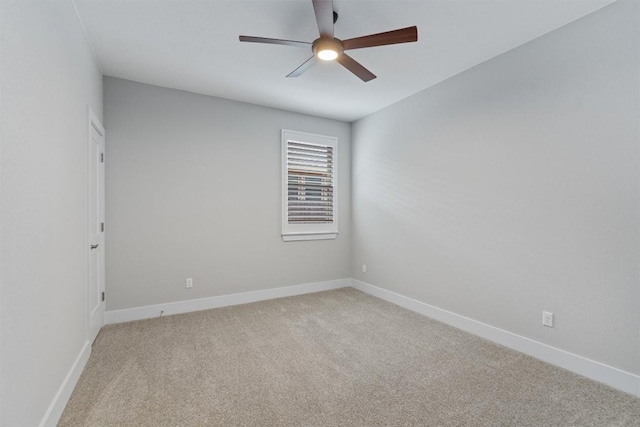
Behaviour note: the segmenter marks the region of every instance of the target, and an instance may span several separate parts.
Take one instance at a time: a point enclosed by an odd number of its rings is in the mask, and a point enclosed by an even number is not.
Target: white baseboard
[[[110,311],[105,311],[105,324],[110,324],[159,317],[161,312],[165,315],[169,315],[237,305],[278,298],[336,289],[350,286],[351,279],[338,279],[334,280],[297,285],[248,292],[189,300]]]
[[[352,278],[351,284],[353,288],[450,325],[546,362],[560,367],[596,381],[604,383],[612,387],[631,394],[640,397],[640,376],[619,369],[548,345],[440,308],[419,301],[375,286]]]
[[[88,340],[86,341],[77,357],[63,381],[61,385],[44,415],[39,425],[41,427],[56,426],[75,387],[79,378],[85,367],[91,353],[91,346]]]

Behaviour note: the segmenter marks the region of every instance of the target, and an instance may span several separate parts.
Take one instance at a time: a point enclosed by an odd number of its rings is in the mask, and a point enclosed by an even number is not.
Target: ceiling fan
[[[334,25],[338,17],[337,13],[333,9],[333,0],[312,0],[320,37],[312,42],[308,42],[258,37],[239,35],[239,41],[244,42],[265,43],[307,48],[311,48],[313,55],[305,62],[290,73],[286,77],[298,77],[316,63],[318,59],[328,61],[335,60],[365,82],[375,79],[376,76],[344,52],[348,50],[418,41],[416,26],[344,40],[334,38]]]

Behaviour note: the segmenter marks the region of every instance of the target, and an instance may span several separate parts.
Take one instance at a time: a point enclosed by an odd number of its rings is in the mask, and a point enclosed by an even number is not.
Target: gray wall
[[[1,199],[0,216],[0,311],[1,337],[0,424],[4,426],[33,426],[38,425],[86,341],[87,302],[86,297],[87,263],[85,199],[86,150],[88,135],[87,105],[91,106],[98,116],[102,116],[102,80],[71,2],[0,2],[0,44],[2,48],[0,66],[1,149],[0,166]]]
[[[640,73],[639,62],[639,2],[619,2],[476,67],[353,124],[353,242],[352,274],[355,278],[416,299],[636,374],[640,373],[639,196],[639,116]],[[555,312],[557,326],[552,329],[541,326],[541,311]],[[360,272],[362,263],[369,265],[367,274]]]
[[[104,80],[105,100],[107,199],[106,225],[107,231],[107,309],[112,310],[349,277],[350,231],[350,124],[107,77]],[[281,238],[281,151],[280,132],[282,128],[335,136],[339,138],[339,237],[335,240],[298,242],[283,242]],[[194,277],[194,288],[185,290],[186,277]]]

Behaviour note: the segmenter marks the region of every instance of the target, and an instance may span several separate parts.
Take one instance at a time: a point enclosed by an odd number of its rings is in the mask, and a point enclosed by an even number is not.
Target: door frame
[[[91,250],[89,249],[92,243],[91,238],[90,209],[91,209],[89,192],[91,191],[90,185],[91,181],[90,177],[92,160],[90,147],[92,127],[102,134],[105,151],[106,149],[106,134],[105,129],[101,121],[89,105],[88,107],[87,136],[85,148],[87,150],[86,157],[85,188],[85,219],[86,265],[87,267],[85,291],[86,289],[86,315],[85,334],[90,345],[95,337],[91,337],[91,311],[90,292],[89,288],[91,279]],[[102,235],[101,243],[103,246],[101,253],[102,276],[104,278],[101,292],[105,292],[106,285],[105,258],[105,250],[104,245],[106,228]],[[103,194],[102,206],[104,211],[106,208],[105,203],[106,194]],[[104,326],[104,313],[101,322]],[[106,306],[106,302],[101,303]]]

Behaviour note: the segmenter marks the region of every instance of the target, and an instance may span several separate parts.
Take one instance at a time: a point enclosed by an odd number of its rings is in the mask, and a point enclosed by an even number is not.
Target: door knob
[[[99,244],[95,244],[97,245],[91,245],[90,248],[92,250],[98,248]]]

